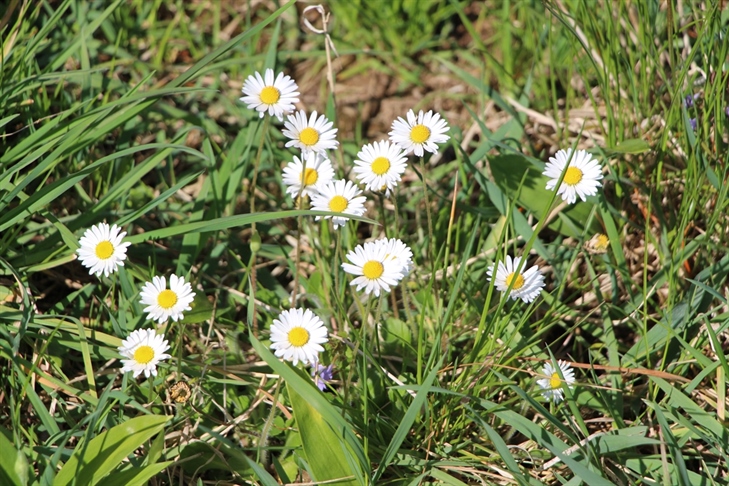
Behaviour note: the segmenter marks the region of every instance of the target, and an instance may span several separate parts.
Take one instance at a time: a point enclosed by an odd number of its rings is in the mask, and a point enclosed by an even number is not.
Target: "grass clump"
[[[578,484],[726,484],[727,471],[727,213],[726,13],[714,4],[707,10],[646,2],[548,3],[395,2],[337,3],[321,12],[292,3],[241,5],[224,2],[65,2],[11,3],[0,21],[0,296],[0,451],[0,484],[267,484],[335,481],[339,484]],[[295,86],[271,83],[265,70],[289,75]],[[326,35],[299,29],[303,18]],[[315,13],[332,13],[323,25]]]

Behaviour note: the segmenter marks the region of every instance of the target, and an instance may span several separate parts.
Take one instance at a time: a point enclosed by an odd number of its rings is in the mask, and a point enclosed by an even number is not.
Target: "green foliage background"
[[[274,484],[343,479],[335,484],[727,484],[727,332],[728,214],[727,155],[728,15],[719,2],[628,1],[409,1],[329,2],[336,92],[329,90],[325,39],[302,28],[305,5],[293,2],[10,0],[0,18],[0,484]],[[303,108],[323,112],[339,126],[340,150],[332,156],[340,176],[348,176],[360,145],[384,137],[392,120],[410,109],[435,109],[449,121],[451,141],[436,157],[413,163],[391,203],[375,196],[366,217],[335,233],[284,196],[280,168],[293,157],[275,123],[270,130],[238,100],[244,77],[265,67],[286,71],[300,84]],[[199,297],[183,322],[162,327],[173,353],[156,378],[137,379],[121,374],[117,347],[132,330],[148,326],[139,303],[139,287],[154,275],[174,273],[190,278]],[[331,326],[334,335],[323,358],[336,366],[336,380],[321,394],[306,371],[278,361],[268,350],[269,323],[289,302],[296,281],[301,300]],[[369,236],[400,236],[414,250],[416,269],[386,298],[361,303],[339,266],[341,255]],[[588,149],[606,167],[603,193],[571,207],[558,206],[540,174],[550,154],[570,146]],[[108,280],[91,277],[74,257],[82,231],[103,220],[124,227],[131,245],[125,267]],[[487,282],[486,268],[505,255],[524,255],[546,273],[548,285],[535,304],[507,301]],[[563,358],[575,366],[578,382],[561,404],[546,403],[535,383],[545,362]],[[180,379],[192,386],[188,402],[175,404],[165,390]],[[610,237],[608,253],[594,255],[584,247],[597,232]],[[260,251],[251,250],[252,224],[263,238]]]

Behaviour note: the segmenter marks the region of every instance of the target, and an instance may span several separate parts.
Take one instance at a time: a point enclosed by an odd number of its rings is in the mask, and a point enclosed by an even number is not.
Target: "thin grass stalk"
[[[368,353],[367,342],[367,333],[368,319],[371,309],[372,298],[368,298],[368,300],[362,320],[360,330],[360,339],[363,356],[362,360],[361,377],[363,413],[364,420],[363,421],[364,428],[363,439],[363,448],[366,456],[369,457],[369,427],[368,412],[369,408],[368,403],[368,388],[367,357]]]
[[[543,227],[547,222],[552,211],[552,207],[557,196],[557,193],[561,185],[565,175],[570,165],[571,159],[575,152],[573,146],[573,150],[557,182],[542,216],[539,220],[533,232],[531,237],[527,242],[523,250],[524,256],[514,270],[516,274],[520,273],[526,262],[526,257]],[[478,351],[484,348],[485,330],[485,325],[486,317],[489,313],[487,308],[491,298],[488,298],[482,311],[478,327],[478,340],[473,349],[472,356],[472,360],[476,359]],[[514,281],[512,281],[504,294],[499,300],[498,306],[494,314],[499,315],[509,299],[509,295],[511,291]],[[489,286],[489,297],[494,286],[495,277]],[[496,274],[497,264],[495,261],[494,266],[494,277]]]
[[[249,302],[253,309],[252,314],[251,325],[253,329],[254,336],[258,337],[257,315],[255,307],[255,296],[257,284],[256,267],[257,253],[260,248],[260,236],[257,231],[255,220],[251,225],[252,230],[250,247],[251,251],[251,256],[249,264],[250,299]],[[261,136],[259,145],[254,163],[254,171],[250,191],[250,212],[255,214],[255,202],[256,200],[255,193],[257,185],[257,180],[263,148],[265,143],[265,139],[270,123],[270,116],[265,116],[263,125],[261,131]]]
[[[430,203],[426,178],[424,155],[420,159],[420,169],[422,181],[423,194],[425,203],[428,232],[428,247],[426,259],[432,259],[436,258],[435,249],[434,232],[433,227]],[[418,331],[418,349],[417,372],[417,384],[422,383],[422,370],[424,354],[424,342],[425,336],[423,323],[424,315],[422,315]],[[436,278],[431,278],[430,282],[434,289],[434,293],[437,297],[438,292]],[[431,277],[435,276],[435,262],[431,261],[430,267],[433,273]]]
[[[297,230],[296,247],[294,269],[294,286],[293,286],[290,306],[295,309],[296,303],[299,281],[299,270],[301,259],[301,241],[303,224],[303,215],[299,215],[297,218]],[[295,199],[298,209],[304,209],[304,204],[303,192],[305,180],[307,157],[302,153],[301,157],[302,163],[301,178],[299,191]]]
[[[282,378],[279,378],[276,382],[276,387],[274,393],[270,412],[261,430],[261,435],[257,449],[257,457],[256,461],[265,465],[268,463],[268,452],[265,447],[268,443],[268,439],[276,414],[281,387]]]
[[[426,177],[424,156],[420,158],[420,167],[422,180],[423,194],[425,202],[429,241],[428,255],[426,256],[429,258],[435,258],[436,255],[435,250],[435,243],[434,239],[432,217]],[[431,268],[435,269],[435,262],[431,262]]]
[[[414,322],[410,310],[410,304],[407,286],[408,277],[407,276],[402,279],[400,284],[403,301],[403,308],[407,318],[407,322]],[[397,195],[393,192],[392,200],[394,208],[394,233],[399,239],[402,235],[401,231],[399,205]],[[397,318],[398,316],[398,309],[395,303],[394,292],[393,295],[393,309]]]

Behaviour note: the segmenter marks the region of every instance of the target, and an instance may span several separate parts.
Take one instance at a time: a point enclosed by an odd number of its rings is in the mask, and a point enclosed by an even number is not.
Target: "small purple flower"
[[[727,106],[724,111],[727,117],[729,117],[729,106]]]
[[[327,383],[333,379],[333,364],[326,366],[316,363],[316,365],[312,367],[311,372],[312,377],[314,380],[317,387],[322,391],[324,391]]]
[[[697,130],[697,120],[696,118],[692,118],[689,120],[692,130],[695,131]]]
[[[694,106],[695,96],[695,95],[688,94],[684,99],[684,106],[688,109],[692,108]]]

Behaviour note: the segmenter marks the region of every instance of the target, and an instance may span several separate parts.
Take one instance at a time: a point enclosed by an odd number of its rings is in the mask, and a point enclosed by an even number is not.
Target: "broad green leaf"
[[[115,468],[147,440],[164,429],[164,425],[168,420],[168,416],[148,415],[134,418],[99,434],[86,444],[80,444],[58,474],[54,482],[54,486],[63,486],[68,485],[75,481],[75,486],[95,485]]]
[[[467,486],[467,484],[450,475],[438,468],[434,468],[430,471],[430,475],[434,478],[439,480],[443,482],[443,484],[455,486]]]
[[[630,139],[628,140],[624,140],[613,147],[606,149],[608,151],[613,151],[618,153],[629,154],[636,154],[646,152],[650,150],[650,145],[646,141],[639,139]]]
[[[20,115],[18,114],[13,114],[11,115],[0,119],[0,128],[1,128]]]
[[[28,462],[25,455],[22,451],[16,450],[13,444],[4,434],[4,430],[0,430],[0,467],[0,484],[11,486],[25,486],[28,482]]]
[[[204,322],[212,317],[213,306],[204,294],[197,292],[191,306],[191,311],[185,313],[181,322],[185,324],[194,324]]]
[[[546,189],[546,179],[525,157],[514,154],[507,154],[493,157],[489,159],[489,166],[495,183],[508,197],[516,201],[538,218],[542,218],[546,212],[545,202],[550,200],[552,192]],[[570,205],[560,213],[566,218],[557,218],[549,224],[549,228],[566,236],[579,237],[587,232],[592,233],[602,232],[599,222],[593,217],[589,228],[586,226],[595,204],[580,202]]]
[[[392,460],[410,431],[411,427],[418,415],[424,407],[428,394],[446,355],[442,355],[438,362],[433,366],[420,387],[414,399],[408,408],[395,433],[390,441],[377,469],[373,476],[372,482],[376,484],[378,480]]]
[[[113,472],[108,478],[104,480],[104,486],[145,486],[151,478],[175,462],[169,461],[166,462],[156,463],[142,467],[134,467],[125,470]]]
[[[352,457],[348,457],[348,462],[355,465],[354,472],[359,483],[365,483],[364,474],[369,475],[369,461],[365,455],[363,448],[351,425],[343,418],[341,412],[331,404],[313,384],[310,378],[304,378],[288,364],[282,362],[269,351],[250,331],[249,338],[252,345],[261,357],[272,369],[276,373],[282,377],[293,390],[320,412],[325,421],[338,433],[340,440],[346,443],[347,447],[346,451],[351,453]]]
[[[525,241],[529,241],[534,233],[526,218],[507,198],[505,193],[493,182],[486,180],[485,185],[489,197],[494,205],[499,211],[503,215],[507,217],[511,216],[516,233]],[[549,259],[550,255],[545,246],[538,237],[534,242],[534,248],[542,258]]]
[[[647,437],[646,436],[648,428],[644,426],[637,426],[613,431],[597,436],[589,442],[590,447],[594,448],[597,454],[601,455],[608,454],[623,450],[649,445],[656,445],[661,444],[659,440]]]
[[[261,481],[264,486],[278,486],[279,483],[268,472],[264,467],[260,465],[244,454],[240,454],[241,458],[243,459],[254,472]]]
[[[646,481],[636,481],[636,484],[659,484],[658,478],[662,477],[664,469],[666,467],[669,473],[675,473],[675,465],[669,462],[665,462],[659,458],[648,456],[635,459],[629,459],[625,462],[625,466],[646,479]],[[713,482],[707,480],[706,476],[692,471],[686,471],[690,485],[696,485],[723,484],[725,483]]]
[[[340,440],[338,435],[329,425],[318,410],[300,396],[291,386],[286,386],[289,395],[297,425],[302,442],[303,449],[311,472],[315,481],[332,481],[339,485],[350,485],[355,486],[359,484],[355,479],[355,475],[345,455],[345,443]]]
[[[383,323],[381,331],[384,342],[400,347],[404,345],[409,346],[412,342],[412,332],[410,326],[405,322],[394,317],[388,317]]]

